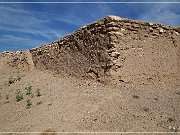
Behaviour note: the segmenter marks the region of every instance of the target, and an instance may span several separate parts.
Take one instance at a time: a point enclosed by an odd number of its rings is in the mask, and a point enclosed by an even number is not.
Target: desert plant
[[[39,88],[38,90],[37,88],[36,95],[38,97],[42,96],[42,95]]]
[[[32,105],[32,103],[30,99],[28,99],[27,102],[26,108],[29,109]]]
[[[29,86],[24,89],[28,90],[26,91],[26,95],[28,95],[32,98],[34,95],[32,93],[32,86]]]
[[[20,81],[21,79],[21,77],[19,76],[17,76],[16,81]]]
[[[6,85],[10,86],[12,84],[16,82],[14,81],[20,81],[21,79],[20,75],[19,77],[18,75],[16,79],[16,76],[14,79],[11,75],[11,78],[10,76],[7,82],[5,82],[5,86]]]
[[[15,80],[12,76],[10,77],[9,77],[8,81],[4,82],[6,83],[4,84],[9,86],[15,82]]]
[[[2,98],[1,91],[0,93],[0,100]]]
[[[23,94],[19,91],[21,90],[17,90],[16,95],[16,101],[18,102],[22,100],[23,98]]]
[[[12,84],[17,80],[15,78],[11,77],[8,79],[8,83],[11,84]]]

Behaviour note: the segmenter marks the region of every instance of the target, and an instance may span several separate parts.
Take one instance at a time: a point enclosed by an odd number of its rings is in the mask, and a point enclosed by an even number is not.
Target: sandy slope
[[[180,111],[179,105],[180,92],[180,88],[178,84],[157,84],[137,85],[121,83],[113,86],[85,80],[78,80],[74,78],[69,78],[60,76],[56,77],[53,74],[36,70],[29,72],[23,72],[19,74],[7,72],[1,70],[0,77],[0,90],[1,94],[0,105],[0,132],[20,132],[24,131],[31,132],[31,131],[40,132],[50,129],[48,130],[63,132],[85,132],[90,131],[107,132],[105,131],[134,132],[147,132],[155,131],[160,132],[173,131],[168,127],[173,126],[180,126],[180,119],[179,115]],[[12,75],[16,76],[21,75],[21,80],[14,83],[9,86],[4,85],[4,82]],[[15,95],[17,89],[19,89],[23,94],[24,99],[20,102],[16,102]],[[29,97],[26,93],[25,87],[30,85],[32,85],[33,98]],[[33,106],[26,110],[27,99],[31,99]],[[41,90],[42,96],[36,98],[35,93],[38,88]],[[6,99],[6,95],[9,95],[9,100]],[[43,104],[37,105],[40,100]]]

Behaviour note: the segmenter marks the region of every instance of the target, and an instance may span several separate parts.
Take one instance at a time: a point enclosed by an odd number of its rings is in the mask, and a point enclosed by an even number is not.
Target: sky
[[[121,2],[124,0],[103,0],[103,3],[12,3],[15,2],[48,2],[53,0],[6,0],[0,0],[0,52],[4,51],[8,51],[25,50],[46,44],[58,39],[70,33],[87,24],[102,18],[108,15],[114,15],[126,18],[137,20],[142,20],[150,22],[157,22],[168,25],[172,26],[176,26],[180,25],[180,5],[180,0],[158,0],[153,0],[156,2],[179,2],[179,3],[115,3],[105,3],[108,2]],[[66,0],[66,2],[96,2],[94,1],[102,2],[99,0]],[[152,0],[127,0],[123,2],[152,2]],[[54,0],[61,2],[64,0]],[[13,2],[11,3],[1,3],[3,2]]]

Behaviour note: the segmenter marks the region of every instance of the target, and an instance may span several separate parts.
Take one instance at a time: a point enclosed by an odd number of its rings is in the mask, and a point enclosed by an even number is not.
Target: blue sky
[[[131,4],[112,4],[108,3],[92,4],[76,4],[78,3],[70,4],[66,4],[58,3],[54,4],[50,3],[42,4],[31,4],[23,3],[19,4],[15,3],[7,4],[0,3],[0,51],[4,51],[11,50],[9,51],[19,50],[24,50],[36,47],[45,44],[49,43],[74,31],[78,29],[78,28],[108,15],[115,15],[131,19],[148,21],[153,22],[157,22],[168,25],[175,26],[180,25],[180,3],[176,4],[171,3],[159,4],[141,4],[137,3]],[[180,2],[180,0],[173,0],[176,2]],[[16,1],[14,0],[9,0],[9,2]],[[49,0],[42,0],[47,2]],[[0,0],[1,3],[4,0]],[[22,0],[16,0],[22,2]],[[146,2],[149,1],[151,0],[146,0]],[[163,0],[158,0],[161,2]],[[111,2],[110,0],[107,2]],[[8,0],[5,1],[8,2]],[[59,1],[55,0],[53,1]],[[92,0],[90,1],[96,1]],[[115,0],[113,1],[119,1]]]

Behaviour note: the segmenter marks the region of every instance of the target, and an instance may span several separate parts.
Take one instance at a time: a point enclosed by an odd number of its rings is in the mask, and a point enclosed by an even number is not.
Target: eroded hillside
[[[35,68],[41,70],[49,70],[59,74],[67,75],[86,78],[92,78],[102,82],[111,82],[115,83],[124,82],[129,83],[168,82],[177,82],[179,78],[180,60],[179,51],[180,53],[180,37],[179,39],[180,28],[167,26],[156,23],[149,23],[141,21],[136,21],[118,17],[116,16],[109,16],[81,28],[74,32],[58,40],[46,45],[23,52],[18,52],[10,54],[2,54],[3,57],[6,58],[5,63],[20,70],[25,69],[31,69]]]

